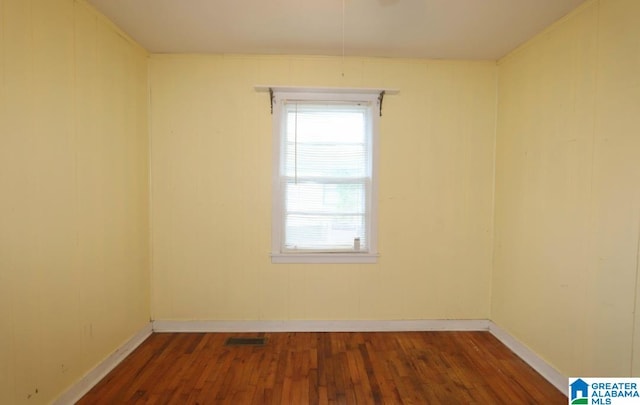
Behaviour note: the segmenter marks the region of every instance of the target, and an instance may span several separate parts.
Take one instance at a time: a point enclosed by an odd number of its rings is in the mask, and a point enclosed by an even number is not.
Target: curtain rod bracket
[[[379,104],[379,116],[382,116],[382,106],[385,93],[384,89],[383,91],[381,91],[378,98]]]
[[[269,89],[270,101],[271,115],[273,115],[273,110],[274,96],[274,92],[272,88],[270,87]]]

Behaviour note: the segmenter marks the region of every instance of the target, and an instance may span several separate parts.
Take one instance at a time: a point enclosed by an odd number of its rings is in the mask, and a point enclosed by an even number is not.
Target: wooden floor
[[[567,398],[515,355],[488,332],[415,332],[341,333],[273,333],[251,334],[206,333],[166,333],[154,334],[88,393],[78,404],[352,404],[567,404]],[[262,347],[228,347],[223,344],[228,337],[267,337],[267,344]]]

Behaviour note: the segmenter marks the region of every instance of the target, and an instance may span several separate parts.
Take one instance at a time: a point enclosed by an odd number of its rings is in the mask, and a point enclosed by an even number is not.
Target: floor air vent
[[[225,346],[264,346],[267,339],[264,337],[254,337],[250,338],[240,337],[229,337],[225,342]]]

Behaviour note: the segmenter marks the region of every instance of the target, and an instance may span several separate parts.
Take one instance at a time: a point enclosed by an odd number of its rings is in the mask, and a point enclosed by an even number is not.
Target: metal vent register
[[[263,346],[266,344],[267,338],[263,337],[229,337],[225,342],[225,346]]]

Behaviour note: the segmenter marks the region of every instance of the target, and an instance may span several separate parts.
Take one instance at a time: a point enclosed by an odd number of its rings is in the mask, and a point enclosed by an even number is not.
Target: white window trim
[[[379,254],[367,253],[288,253],[272,253],[271,255],[272,263],[331,263],[338,264],[361,263],[376,263],[379,256]]]
[[[273,143],[272,152],[272,236],[271,257],[272,263],[376,263],[378,256],[377,244],[378,228],[378,183],[379,129],[379,94],[384,90],[368,89],[342,89],[338,91],[330,91],[336,89],[290,88],[270,88],[274,91],[272,128]],[[284,100],[335,101],[359,101],[371,103],[373,107],[371,113],[372,175],[369,230],[370,243],[368,252],[350,252],[346,253],[332,252],[287,253],[281,251],[282,225],[282,196],[280,176],[281,132],[281,107]]]

